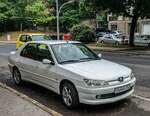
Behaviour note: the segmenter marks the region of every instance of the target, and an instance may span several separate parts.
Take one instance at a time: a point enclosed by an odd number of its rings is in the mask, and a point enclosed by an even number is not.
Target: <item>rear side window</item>
[[[20,38],[21,43],[22,42],[26,42],[26,35],[22,35]]]
[[[26,35],[26,39],[27,43],[28,41],[32,41],[32,38],[28,35]]]
[[[27,45],[21,52],[20,56],[25,57],[27,58],[36,60],[36,44],[32,43],[31,43]]]
[[[32,41],[32,38],[28,35],[22,35],[20,38],[21,43],[22,42],[25,42]]]

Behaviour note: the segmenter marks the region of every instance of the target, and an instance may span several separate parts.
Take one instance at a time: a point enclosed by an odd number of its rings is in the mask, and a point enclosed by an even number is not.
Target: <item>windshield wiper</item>
[[[80,58],[80,61],[91,60],[99,60],[101,58]]]
[[[70,63],[79,62],[81,60],[68,60],[60,62],[60,64],[66,63]]]

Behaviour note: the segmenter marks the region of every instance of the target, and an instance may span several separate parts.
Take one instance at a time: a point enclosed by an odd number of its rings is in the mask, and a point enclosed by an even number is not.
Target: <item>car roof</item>
[[[48,34],[40,33],[24,33],[19,35],[31,35],[29,36],[38,35],[46,35]]]
[[[47,44],[51,45],[58,44],[71,43],[80,43],[82,42],[75,41],[71,41],[57,40],[49,40],[45,41],[31,41],[26,43],[36,43],[43,44]]]

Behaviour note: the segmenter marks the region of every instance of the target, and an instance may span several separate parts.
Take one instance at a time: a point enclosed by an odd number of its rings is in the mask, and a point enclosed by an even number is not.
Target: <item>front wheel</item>
[[[74,86],[71,84],[67,82],[63,84],[61,91],[62,100],[65,106],[66,106],[71,109],[75,108],[79,105],[78,94]]]

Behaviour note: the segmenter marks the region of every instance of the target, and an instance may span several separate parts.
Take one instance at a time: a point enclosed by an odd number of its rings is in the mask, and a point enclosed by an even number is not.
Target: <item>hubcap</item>
[[[71,91],[68,87],[65,86],[62,91],[62,94],[63,100],[67,106],[71,106],[72,102]]]
[[[18,71],[16,69],[14,72],[14,79],[17,84],[21,83],[20,82],[20,75]]]

